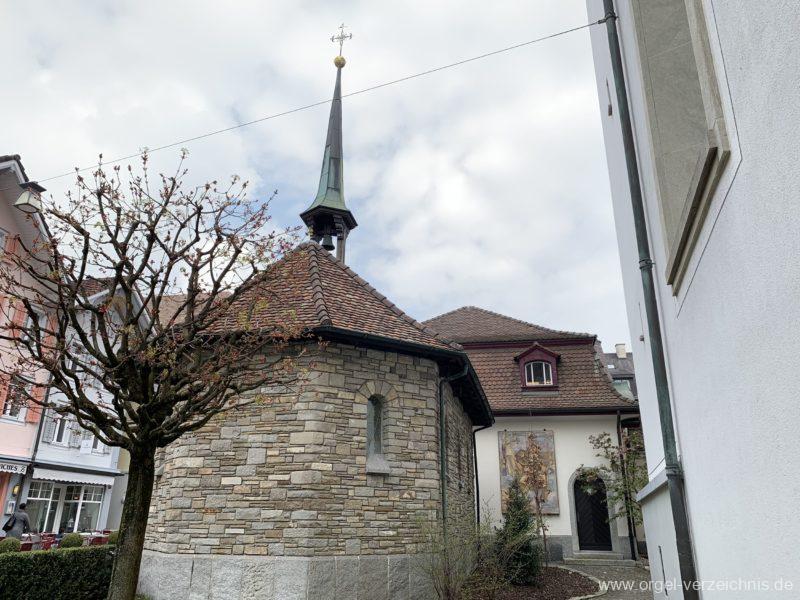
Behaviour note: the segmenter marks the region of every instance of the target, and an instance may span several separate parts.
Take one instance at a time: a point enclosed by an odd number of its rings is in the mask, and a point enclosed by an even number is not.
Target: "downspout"
[[[476,441],[476,434],[481,431],[492,427],[492,425],[485,425],[472,431],[474,466],[474,478],[476,510],[476,522],[478,529],[480,528],[481,520],[480,491],[478,473],[478,461]]]
[[[627,472],[622,445],[622,436],[621,413],[618,409],[617,414],[617,434],[619,453],[621,472],[623,479],[626,483],[625,490],[625,501],[628,505],[631,502],[630,495],[627,485]],[[635,541],[635,526],[627,506],[626,507],[626,518],[628,530],[628,537],[631,555],[632,560],[636,560],[637,556]]]
[[[653,262],[650,254],[648,234],[633,132],[616,21],[613,0],[603,0],[612,68],[618,105],[635,229],[647,323],[664,451],[665,470],[675,531],[679,565],[684,597],[690,600],[700,599],[698,593],[693,584],[697,580],[684,495],[684,483],[677,452],[672,410],[665,361],[653,271]]]
[[[469,368],[469,363],[466,363],[462,371],[457,374],[447,377],[442,377],[439,379],[438,392],[439,415],[440,469],[440,477],[442,516],[442,523],[443,531],[446,535],[447,525],[446,521],[447,507],[447,480],[446,437],[445,400],[444,402],[444,385],[467,375]]]

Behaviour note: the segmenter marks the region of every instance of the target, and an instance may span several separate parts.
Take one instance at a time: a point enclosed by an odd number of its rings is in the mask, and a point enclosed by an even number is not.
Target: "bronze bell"
[[[323,238],[321,245],[324,250],[330,251],[334,251],[334,245],[332,240],[332,236],[330,234],[326,234]]]

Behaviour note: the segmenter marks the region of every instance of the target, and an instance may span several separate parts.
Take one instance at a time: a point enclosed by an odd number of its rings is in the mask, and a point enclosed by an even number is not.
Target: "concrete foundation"
[[[421,555],[374,555],[323,557],[288,557],[172,554],[144,551],[138,591],[154,600],[172,600],[178,598],[193,600],[333,600],[345,598],[349,600],[427,600],[436,597],[424,569]]]

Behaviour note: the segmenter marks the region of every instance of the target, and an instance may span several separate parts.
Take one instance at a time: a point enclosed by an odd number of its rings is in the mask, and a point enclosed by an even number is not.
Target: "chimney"
[[[616,345],[615,343],[615,348],[617,357],[622,359],[627,357],[626,344],[624,343],[617,343]]]

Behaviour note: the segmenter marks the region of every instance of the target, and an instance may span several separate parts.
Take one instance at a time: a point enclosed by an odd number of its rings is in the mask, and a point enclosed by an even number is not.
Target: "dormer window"
[[[559,354],[539,344],[535,343],[513,359],[518,363],[520,382],[523,390],[540,389],[545,390],[558,388],[558,370],[557,365],[560,358]]]
[[[552,368],[551,363],[538,360],[525,363],[525,384],[528,386],[549,386],[553,385]]]

